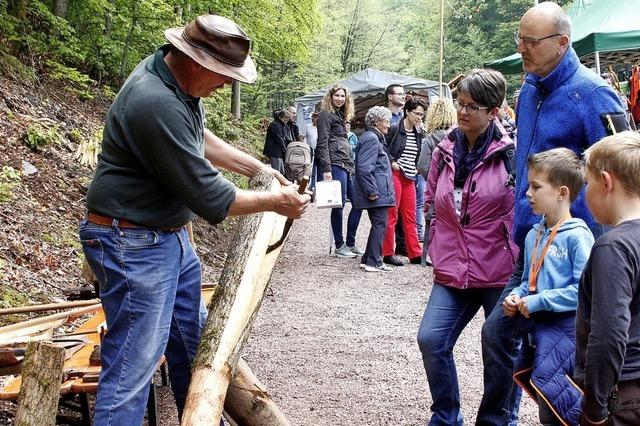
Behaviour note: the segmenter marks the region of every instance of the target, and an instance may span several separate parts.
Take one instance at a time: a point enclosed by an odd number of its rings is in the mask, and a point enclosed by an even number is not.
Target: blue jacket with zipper
[[[573,48],[569,48],[556,68],[543,78],[527,73],[518,99],[516,112],[517,124],[516,173],[514,241],[523,249],[526,234],[537,220],[530,207],[525,194],[528,187],[528,176],[527,159],[529,155],[559,147],[567,147],[581,156],[584,150],[608,134],[603,121],[603,114],[625,114],[619,98],[609,85],[599,76],[581,64]],[[595,222],[586,207],[583,190],[572,206],[572,215],[583,219],[593,231]]]

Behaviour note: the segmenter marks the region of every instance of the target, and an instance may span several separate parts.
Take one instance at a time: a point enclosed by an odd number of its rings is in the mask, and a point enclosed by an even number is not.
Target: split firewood
[[[219,283],[219,287],[209,303],[209,313],[192,370],[192,378],[182,418],[182,425],[218,425],[222,414],[229,381],[233,375],[242,348],[248,337],[262,300],[274,265],[282,248],[282,246],[267,254],[268,245],[280,239],[286,218],[271,212],[265,212],[240,218]],[[279,184],[269,173],[260,173],[251,179],[250,186],[256,190],[278,190]]]

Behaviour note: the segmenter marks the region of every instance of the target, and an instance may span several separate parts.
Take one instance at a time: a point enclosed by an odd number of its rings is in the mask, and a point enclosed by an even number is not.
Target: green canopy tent
[[[601,65],[613,65],[619,63],[635,63],[640,62],[640,0],[574,0],[567,12],[572,21],[572,44],[581,60],[587,67],[595,68],[599,74]],[[506,74],[514,74],[522,72],[522,61],[519,53],[507,57],[486,63],[485,67],[496,69]]]

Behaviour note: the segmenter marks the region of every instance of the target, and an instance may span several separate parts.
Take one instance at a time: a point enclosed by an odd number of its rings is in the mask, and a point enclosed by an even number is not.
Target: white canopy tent
[[[376,105],[384,105],[384,94],[386,87],[392,84],[401,84],[406,92],[413,91],[414,95],[422,98],[429,103],[441,93],[438,82],[368,68],[338,82],[349,90],[353,98],[355,107],[355,116],[352,122],[352,131],[363,130],[364,126],[364,117],[369,108]],[[311,120],[311,114],[319,104],[331,85],[329,85],[314,93],[308,94],[295,99],[294,105],[297,111],[297,124],[302,130]],[[442,96],[451,98],[451,92],[448,84],[442,83]]]

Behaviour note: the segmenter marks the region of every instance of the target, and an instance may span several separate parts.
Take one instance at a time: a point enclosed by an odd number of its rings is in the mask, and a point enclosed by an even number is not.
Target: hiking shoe
[[[389,272],[393,269],[383,264],[379,265],[380,266],[365,265],[364,270],[368,272]]]
[[[383,258],[383,262],[394,266],[403,266],[404,262],[398,257],[394,255],[392,256],[384,256]]]
[[[347,246],[348,250],[349,250],[353,253],[360,256],[364,254],[364,253],[361,249],[354,245],[355,246]]]
[[[352,252],[346,245],[347,244],[343,244],[341,247],[336,249],[335,251],[335,255],[339,257],[348,258],[354,258],[358,256],[357,254]]]

